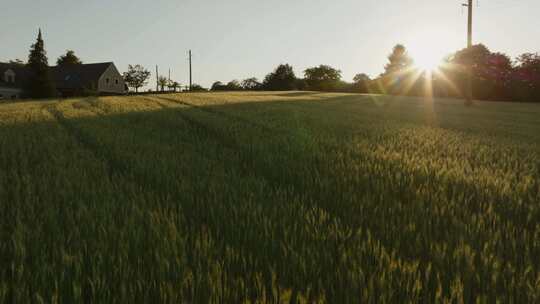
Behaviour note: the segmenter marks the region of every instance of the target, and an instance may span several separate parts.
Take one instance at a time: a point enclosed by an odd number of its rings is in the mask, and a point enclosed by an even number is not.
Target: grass
[[[340,303],[540,303],[540,105],[480,102],[466,108],[461,101],[341,94],[285,92],[279,93],[230,93],[162,95],[139,97],[82,98],[62,101],[7,103],[0,106],[0,303],[152,303],[251,303],[280,302],[303,303],[321,302]]]

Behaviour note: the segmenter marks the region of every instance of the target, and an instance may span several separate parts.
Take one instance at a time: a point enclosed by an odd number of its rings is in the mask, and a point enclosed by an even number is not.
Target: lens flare
[[[440,53],[435,50],[427,48],[422,48],[417,50],[411,49],[411,57],[413,58],[415,66],[424,71],[428,71],[430,72],[437,71],[439,67],[440,67],[442,63],[445,55]]]

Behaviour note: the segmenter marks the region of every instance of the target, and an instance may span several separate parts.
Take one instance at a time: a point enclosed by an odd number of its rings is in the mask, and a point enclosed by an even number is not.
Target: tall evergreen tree
[[[44,42],[42,38],[41,28],[36,41],[31,47],[27,65],[30,71],[31,75],[28,85],[28,92],[31,97],[36,98],[46,98],[55,96],[55,87],[52,80],[45,49],[44,48]]]

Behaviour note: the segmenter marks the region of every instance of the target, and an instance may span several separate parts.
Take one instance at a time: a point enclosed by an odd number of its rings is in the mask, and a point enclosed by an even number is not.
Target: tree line
[[[297,77],[291,64],[280,64],[261,81],[253,77],[241,81],[235,80],[225,83],[218,81],[211,86],[210,91],[266,90],[271,91],[302,90],[367,93],[416,96],[457,97],[464,97],[469,71],[472,76],[472,91],[474,99],[493,100],[540,101],[540,55],[536,53],[524,53],[513,60],[506,54],[489,50],[485,45],[480,44],[457,51],[446,58],[438,69],[431,71],[424,71],[415,66],[404,45],[397,44],[388,56],[388,62],[384,68],[384,72],[372,80],[365,72],[355,75],[352,82],[343,81],[341,70],[327,65],[321,65],[303,70],[303,77]],[[43,98],[56,96],[56,91],[50,72],[41,29],[35,43],[31,46],[27,66],[30,71],[31,78],[25,88],[31,98]],[[128,71],[123,74],[126,84],[137,92],[141,88],[147,85],[152,73],[140,65],[129,65]],[[83,63],[71,49],[57,59],[57,65],[74,65]],[[162,91],[177,91],[182,84],[164,77],[158,77],[158,84]],[[191,91],[206,91],[202,86],[195,84],[191,87]],[[17,60],[10,63],[24,65],[23,61]]]
[[[385,72],[372,82],[368,88],[370,92],[386,94],[421,96],[429,95],[437,97],[464,97],[469,73],[471,74],[472,90],[473,98],[483,100],[500,100],[536,102],[540,101],[540,55],[533,53],[524,53],[513,60],[506,54],[499,52],[493,52],[483,44],[478,44],[458,51],[446,57],[438,68],[432,71],[422,71],[415,67],[413,59],[409,57],[405,46],[397,45],[388,57],[389,62],[385,68]]]
[[[321,65],[303,70],[303,77],[297,77],[291,65],[287,64],[281,64],[260,82],[257,78],[249,78],[242,81],[234,80],[227,83],[216,82],[211,86],[211,91],[264,90],[306,90],[336,92],[348,92],[418,96],[451,97],[464,97],[469,66],[472,77],[472,90],[474,99],[491,100],[540,101],[540,55],[533,53],[525,53],[512,60],[507,54],[491,51],[482,44],[475,45],[470,48],[460,50],[446,57],[441,63],[440,67],[433,71],[424,71],[414,65],[414,60],[409,55],[405,46],[398,43],[388,56],[388,62],[384,68],[384,72],[372,80],[365,72],[355,75],[352,82],[343,81],[341,70],[327,65]]]
[[[360,92],[364,91],[363,84],[366,81],[371,79],[365,74],[360,74],[355,77],[356,81],[353,83],[348,83],[342,80],[342,72],[339,70],[327,65],[322,65],[304,70],[304,78],[298,78],[295,73],[292,66],[288,64],[280,64],[261,81],[254,77],[243,80],[244,81],[233,80],[227,83],[223,83],[219,81],[213,83],[211,87],[212,91],[258,90],[276,91],[299,90],[333,91],[348,92]]]

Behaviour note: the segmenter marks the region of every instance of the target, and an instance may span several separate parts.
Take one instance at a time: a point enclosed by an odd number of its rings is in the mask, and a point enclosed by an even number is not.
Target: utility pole
[[[192,53],[190,49],[189,51],[189,91],[193,90],[192,89]]]
[[[468,41],[468,46],[469,48],[472,47],[472,31],[473,13],[473,0],[468,0],[468,5],[467,3],[468,11]]]
[[[159,76],[158,69],[158,65],[156,65],[156,92],[160,91],[159,90]]]
[[[167,88],[169,92],[172,84],[171,83],[171,70],[169,67],[168,74],[168,79]]]
[[[470,58],[468,58],[467,67],[467,86],[465,94],[465,100],[466,98],[465,105],[471,105],[473,97],[472,90],[472,63]],[[473,15],[473,0],[468,0],[468,4],[461,4],[468,8],[468,19],[467,48],[470,50],[472,46],[472,37]]]

